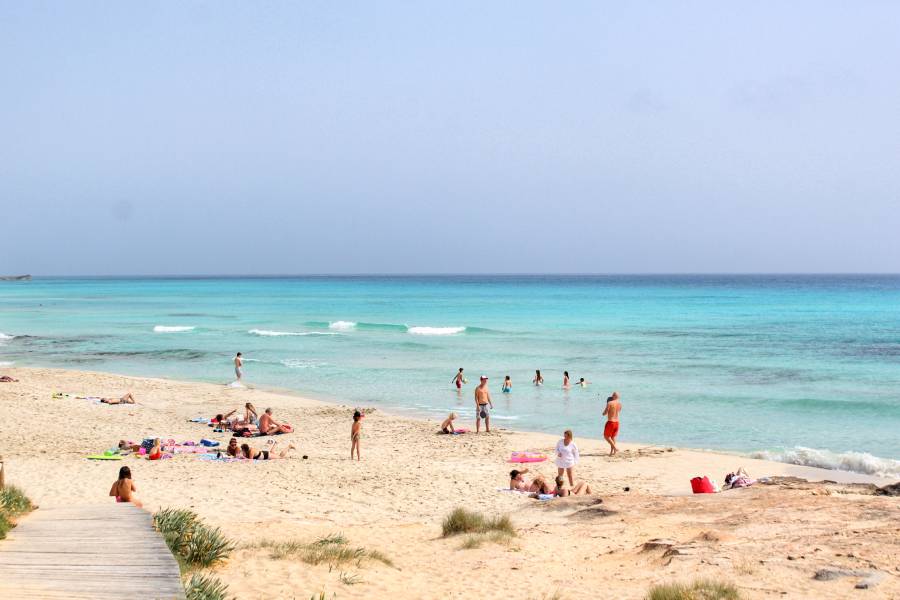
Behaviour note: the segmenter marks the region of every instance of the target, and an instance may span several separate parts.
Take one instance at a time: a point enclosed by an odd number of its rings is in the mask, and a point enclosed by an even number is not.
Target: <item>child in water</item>
[[[357,462],[360,460],[360,448],[359,448],[361,433],[361,420],[363,416],[359,410],[356,410],[353,415],[353,424],[351,428],[351,459],[352,461],[355,450]]]
[[[447,418],[442,422],[441,427],[441,433],[448,434],[455,433],[455,429],[453,423],[457,416],[455,412],[451,412]]]
[[[134,496],[136,489],[131,478],[131,472],[129,466],[124,466],[120,468],[118,479],[112,486],[110,490],[109,495],[116,498],[116,502],[129,502],[140,508],[142,507],[141,502],[137,500]]]
[[[512,386],[511,379],[509,375],[508,374],[505,378],[501,392],[506,393],[510,393],[511,391]]]

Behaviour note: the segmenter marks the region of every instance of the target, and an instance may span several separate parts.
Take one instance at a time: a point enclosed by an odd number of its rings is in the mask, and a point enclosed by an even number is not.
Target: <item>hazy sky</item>
[[[49,2],[0,0],[0,274],[190,274],[452,272],[900,272],[900,2],[582,2]]]

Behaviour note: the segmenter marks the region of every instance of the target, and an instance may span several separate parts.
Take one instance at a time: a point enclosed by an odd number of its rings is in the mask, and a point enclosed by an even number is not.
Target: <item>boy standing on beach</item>
[[[356,410],[353,415],[353,423],[351,429],[351,461],[353,458],[355,449],[357,461],[360,461],[360,453],[359,446],[361,434],[361,423],[362,413],[358,410]]]
[[[610,453],[610,457],[618,452],[615,440],[619,430],[619,416],[621,409],[621,403],[617,392],[613,392],[612,396],[607,399],[607,404],[602,414],[608,418],[604,428],[604,439],[609,443],[611,448]]]
[[[480,383],[475,390],[476,426],[476,433],[480,432],[481,419],[484,417],[486,432],[490,432],[490,424],[489,411],[493,409],[492,401],[489,390],[487,386],[489,377],[482,375],[480,379]]]

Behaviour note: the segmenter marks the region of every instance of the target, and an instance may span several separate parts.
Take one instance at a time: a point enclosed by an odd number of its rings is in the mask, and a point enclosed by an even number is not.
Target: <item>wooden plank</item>
[[[0,598],[29,598],[62,599],[146,598],[165,600],[184,600],[184,595],[178,565],[161,536],[153,529],[151,515],[129,504],[103,506],[67,507],[40,509],[23,518],[0,545]]]

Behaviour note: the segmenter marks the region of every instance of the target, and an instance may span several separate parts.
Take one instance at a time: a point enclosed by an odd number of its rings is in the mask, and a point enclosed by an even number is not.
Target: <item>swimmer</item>
[[[462,384],[465,382],[463,373],[464,369],[463,368],[459,368],[458,372],[451,381],[451,383],[455,383],[456,389],[461,391]]]
[[[455,412],[451,412],[446,419],[442,422],[441,427],[441,433],[446,434],[450,434],[455,433],[455,429],[453,423],[457,416]]]
[[[124,466],[120,468],[118,479],[112,486],[108,495],[116,498],[116,502],[123,503],[129,502],[142,509],[142,503],[135,498],[136,487],[131,478],[131,472],[129,466]]]
[[[590,384],[592,382],[586,381],[583,377],[581,378],[580,378],[577,384],[583,388]]]
[[[504,393],[510,393],[512,388],[511,378],[508,374],[505,378],[501,391]]]
[[[571,388],[570,387],[570,379],[568,371],[564,371],[563,386],[561,386],[565,389]]]
[[[535,371],[535,376],[533,379],[533,384],[536,386],[542,386],[544,382],[543,378],[541,374],[541,371],[539,369]]]

